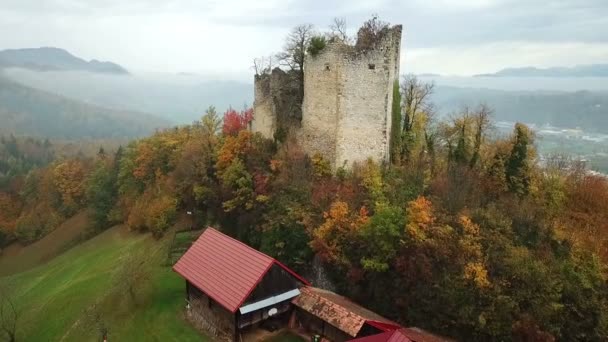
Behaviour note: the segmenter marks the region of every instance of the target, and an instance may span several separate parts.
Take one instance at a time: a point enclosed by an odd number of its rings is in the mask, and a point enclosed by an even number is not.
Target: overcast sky
[[[60,47],[86,59],[110,60],[135,71],[212,73],[232,78],[248,79],[251,72],[252,59],[279,50],[289,29],[298,23],[310,23],[324,30],[334,17],[344,17],[353,33],[360,24],[373,13],[390,22],[404,25],[402,72],[455,74],[462,75],[490,72],[506,67],[531,65],[541,67],[598,63],[608,63],[608,0],[335,0],[21,0],[0,0],[0,49],[47,46]]]

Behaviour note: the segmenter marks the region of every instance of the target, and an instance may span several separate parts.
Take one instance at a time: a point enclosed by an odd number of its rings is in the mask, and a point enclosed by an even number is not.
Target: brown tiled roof
[[[398,324],[387,319],[359,305],[344,297],[332,292],[312,287],[305,287],[301,289],[301,294],[292,301],[293,304],[343,331],[351,336],[356,337],[365,322],[384,331],[388,330],[392,330],[400,328]]]

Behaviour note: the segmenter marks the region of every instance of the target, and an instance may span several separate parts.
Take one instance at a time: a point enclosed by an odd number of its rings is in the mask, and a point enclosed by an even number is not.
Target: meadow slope
[[[129,233],[123,226],[117,226],[39,266],[24,272],[0,278],[0,285],[15,302],[20,313],[17,331],[18,340],[29,341],[98,341],[101,335],[100,326],[107,327],[109,339],[113,341],[197,341],[206,340],[185,321],[182,315],[184,302],[183,296],[184,282],[165,264],[169,236],[159,242],[148,235]],[[136,287],[136,300],[132,300],[122,291],[117,289],[118,280],[124,269],[124,262],[140,256],[145,262],[146,276],[141,278]]]

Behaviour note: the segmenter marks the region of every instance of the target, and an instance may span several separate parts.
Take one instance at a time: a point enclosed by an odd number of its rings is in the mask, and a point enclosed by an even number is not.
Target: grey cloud
[[[552,1],[509,0],[497,2],[496,6],[468,11],[464,13],[449,9],[428,11],[404,6],[400,9],[404,14],[404,20],[410,42],[415,47],[430,47],[443,45],[474,44],[513,40],[551,42],[581,41],[588,42],[606,42],[608,37],[604,32],[608,26],[608,2],[601,0],[572,0]]]
[[[333,17],[345,17],[352,32],[373,13],[379,14],[382,19],[404,25],[405,50],[435,48],[453,51],[461,47],[472,47],[504,42],[553,43],[608,43],[608,0],[347,0],[89,0],[0,0],[0,49],[8,47],[26,47],[37,44],[55,45],[72,49],[74,53],[84,52],[97,59],[100,51],[111,54],[110,58],[131,60],[133,64],[145,63],[138,56],[146,47],[150,52],[148,58],[157,57],[155,67],[164,63],[182,63],[179,57],[198,54],[205,56],[205,48],[197,45],[203,41],[213,45],[216,50],[228,50],[245,42],[237,41],[244,36],[249,37],[247,53],[256,54],[267,49],[280,49],[280,36],[297,24],[310,23],[321,29],[327,28]],[[175,57],[167,46],[179,50]],[[19,38],[13,34],[16,30],[21,33]],[[570,54],[576,58],[577,50]],[[199,24],[200,28],[188,29]]]
[[[326,27],[334,16],[345,17],[353,29],[373,13],[377,13],[382,17],[394,23],[404,24],[408,44],[412,47],[431,47],[447,45],[467,45],[503,41],[520,40],[546,42],[569,42],[573,41],[592,42],[608,42],[608,0],[562,0],[556,1],[532,0],[496,0],[492,6],[462,10],[456,7],[425,6],[422,1],[418,2],[395,0],[388,1],[374,8],[356,5],[370,3],[368,1],[309,0],[311,1],[291,1],[283,8],[271,13],[263,12],[232,18],[235,25],[282,27],[286,29],[299,23],[311,23],[321,28]],[[224,18],[214,18],[220,21]]]
[[[0,10],[4,10],[16,13],[23,13],[32,15],[56,15],[58,14],[66,16],[77,15],[127,15],[192,11],[205,11],[212,7],[217,1],[174,0],[173,0],[3,0],[0,4]]]

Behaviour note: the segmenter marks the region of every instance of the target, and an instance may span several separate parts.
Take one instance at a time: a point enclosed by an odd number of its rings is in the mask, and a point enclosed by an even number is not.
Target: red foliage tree
[[[225,112],[224,117],[223,126],[222,130],[224,134],[229,135],[235,135],[242,130],[246,129],[251,121],[253,120],[253,110],[252,108],[239,112],[231,108]]]

